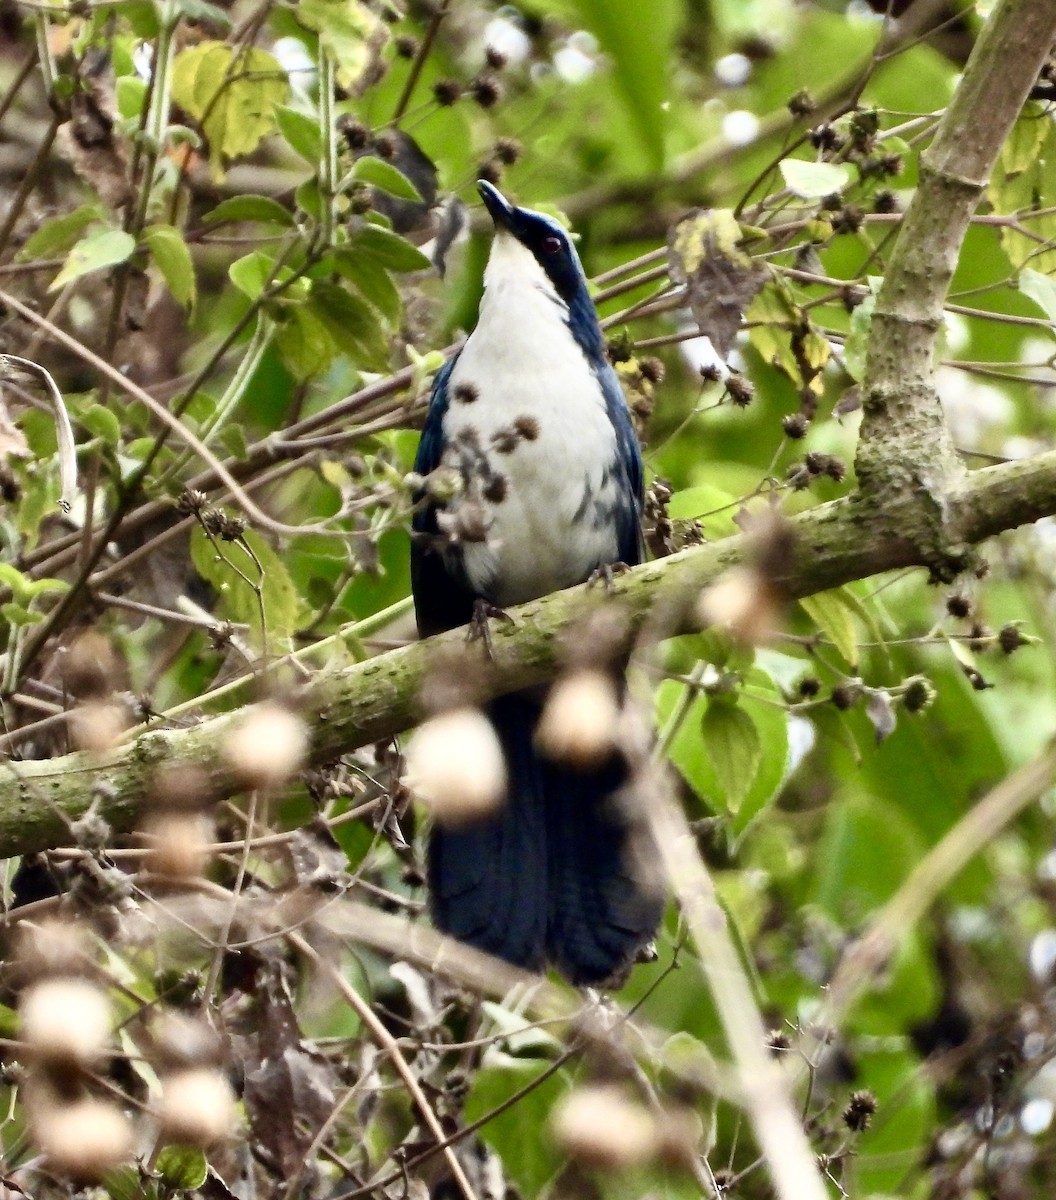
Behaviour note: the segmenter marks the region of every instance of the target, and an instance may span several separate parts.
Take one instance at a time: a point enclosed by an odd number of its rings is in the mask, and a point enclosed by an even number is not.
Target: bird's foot
[[[469,625],[467,637],[468,641],[482,640],[489,660],[495,656],[491,633],[490,623],[492,619],[503,620],[513,625],[515,619],[503,609],[481,598],[474,600],[473,612]]]
[[[591,588],[600,582],[604,585],[606,593],[611,593],[615,576],[625,573],[631,569],[627,563],[620,561],[613,563],[601,564],[592,571],[586,582],[586,587]]]

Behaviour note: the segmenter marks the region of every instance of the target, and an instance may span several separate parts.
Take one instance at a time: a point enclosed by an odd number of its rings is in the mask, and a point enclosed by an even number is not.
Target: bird
[[[459,481],[454,497],[435,499],[425,487],[412,519],[411,581],[419,633],[424,637],[492,616],[523,603],[642,561],[643,463],[630,411],[611,363],[583,267],[569,233],[549,215],[513,205],[492,183],[480,180],[477,188],[495,227],[476,325],[460,350],[435,376],[414,468],[419,478],[453,470]],[[628,763],[618,751],[596,769],[581,770],[546,759],[534,742],[544,698],[534,689],[493,699],[486,709],[503,749],[508,791],[501,809],[464,827],[434,823],[428,853],[429,908],[439,930],[518,966],[538,970],[550,964],[575,985],[599,985],[625,977],[634,960],[645,956],[663,913],[663,901],[634,841],[639,826],[618,799],[629,778]]]

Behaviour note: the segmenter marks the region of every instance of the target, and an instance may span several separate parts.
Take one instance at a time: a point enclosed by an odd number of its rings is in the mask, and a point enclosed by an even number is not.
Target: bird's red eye
[[[561,249],[561,242],[559,238],[555,236],[548,236],[543,239],[542,244],[543,250],[548,254],[553,254],[557,252]]]

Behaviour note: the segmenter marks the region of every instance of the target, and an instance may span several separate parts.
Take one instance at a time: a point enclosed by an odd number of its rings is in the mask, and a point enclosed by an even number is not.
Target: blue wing
[[[602,389],[608,415],[616,434],[616,449],[622,487],[622,501],[616,515],[619,561],[631,566],[641,563],[644,558],[644,545],[641,524],[644,501],[643,467],[640,449],[628,406],[616,372],[606,360],[595,367],[595,374]]]
[[[439,546],[436,511],[433,505],[420,505],[412,517],[411,580],[419,633],[424,637],[465,624],[471,619],[475,597],[450,571]],[[435,377],[427,414],[414,465],[414,471],[424,477],[440,465],[444,448],[443,421],[449,402],[447,384],[457,356],[442,367]]]

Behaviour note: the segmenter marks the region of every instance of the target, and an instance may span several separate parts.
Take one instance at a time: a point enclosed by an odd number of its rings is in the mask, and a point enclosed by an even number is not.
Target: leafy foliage
[[[226,10],[197,0],[20,8],[0,54],[1,117],[15,166],[0,195],[4,352],[40,362],[57,383],[78,435],[80,503],[58,509],[56,433],[39,378],[28,383],[6,359],[0,400],[4,769],[17,778],[20,759],[104,753],[133,731],[230,712],[237,801],[215,805],[199,764],[139,763],[152,791],[131,841],[91,814],[64,826],[61,846],[12,862],[5,888],[11,922],[58,916],[80,934],[60,972],[12,943],[23,1021],[3,1009],[11,1069],[3,1076],[5,1184],[39,1197],[450,1193],[460,1167],[475,1195],[772,1195],[766,1170],[736,1102],[708,1069],[728,1048],[702,960],[672,905],[654,963],[637,965],[625,989],[603,1005],[556,982],[542,996],[472,986],[472,965],[456,957],[453,982],[414,948],[423,919],[420,820],[403,781],[398,743],[339,748],[325,767],[302,772],[282,720],[249,738],[245,705],[262,694],[296,705],[297,686],[408,638],[408,521],[423,481],[410,474],[429,380],[474,314],[487,239],[468,207],[478,176],[571,219],[645,446],[648,541],[657,557],[848,495],[878,294],[894,235],[982,17],[960,5],[916,33],[862,17],[859,4],[545,0],[522,9],[302,0]],[[791,1063],[804,1129],[833,1190],[856,1198],[1049,1194],[1056,1021],[1050,797],[1000,830],[905,930],[884,969],[833,1029],[814,1022],[839,964],[982,796],[1038,754],[1056,722],[1052,659],[1056,559],[1050,521],[1000,537],[950,585],[895,572],[795,602],[780,591],[788,563],[754,567],[726,626],[658,641],[635,658],[635,701],[650,703],[662,754],[754,991],[773,1049]],[[1056,323],[1056,127],[1052,67],[1013,127],[961,254],[947,310],[939,383],[947,421],[970,466],[1039,453],[1056,435],[1051,338]],[[59,1064],[23,1043],[31,971],[84,977],[106,992],[118,1031],[95,1056]],[[206,1070],[223,1108],[227,1070],[240,1080],[236,1125],[213,1136],[164,1123],[164,1090],[178,1069]],[[50,1146],[65,1105],[94,1099],[120,1112],[139,1140],[108,1161]],[[572,1137],[554,1111],[588,1082],[625,1088],[616,1138]],[[371,904],[379,931],[399,917],[396,944],[333,915]],[[185,1017],[179,1036],[157,1030],[157,1014]],[[473,685],[479,662],[467,656],[454,673]]]

